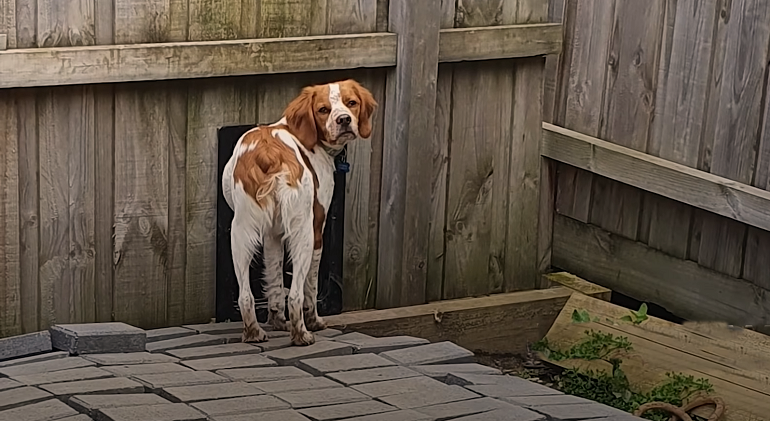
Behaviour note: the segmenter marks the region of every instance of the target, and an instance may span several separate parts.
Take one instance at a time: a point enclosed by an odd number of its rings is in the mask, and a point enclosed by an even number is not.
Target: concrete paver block
[[[0,420],[25,421],[58,420],[62,418],[79,415],[77,411],[57,399],[49,399],[38,403],[32,404],[12,409],[0,411]]]
[[[0,411],[38,402],[51,398],[53,395],[49,393],[33,387],[26,386],[23,387],[5,390],[0,392]]]
[[[53,326],[49,329],[53,348],[58,350],[67,351],[73,355],[95,353],[139,352],[145,350],[146,338],[145,330],[120,322],[108,322],[106,323],[62,324]]]
[[[342,335],[342,332],[339,330],[331,328],[329,328],[313,333],[317,336],[328,338],[331,338],[336,337]]]
[[[162,352],[174,349],[188,348],[212,345],[224,344],[226,342],[223,338],[205,334],[200,334],[196,335],[188,336],[148,343],[146,346],[146,350],[150,352]]]
[[[293,365],[297,362],[304,359],[316,358],[332,356],[349,355],[353,353],[353,349],[351,345],[326,340],[322,340],[308,346],[295,346],[264,352],[263,355],[272,359],[282,365]]]
[[[442,384],[441,388],[430,388],[419,393],[405,393],[381,397],[380,400],[400,409],[414,409],[432,405],[467,400],[479,397],[480,396],[470,391],[459,386],[447,386]]]
[[[527,408],[539,407],[539,406],[562,405],[566,405],[592,403],[593,401],[570,395],[563,394],[561,395],[535,396],[521,397],[506,397],[500,398],[500,400],[519,406]]]
[[[386,367],[353,371],[328,373],[326,376],[347,386],[407,378],[414,377],[420,377],[421,375],[415,371],[403,366]]]
[[[289,409],[289,404],[273,396],[267,395],[250,396],[199,402],[190,405],[211,417],[215,417],[227,415],[246,414],[251,414],[254,418],[254,414],[272,410]]]
[[[479,398],[427,406],[415,410],[421,413],[429,416],[433,419],[453,419],[459,417],[483,413],[499,409],[503,409],[524,414],[528,414],[528,412],[520,412],[521,408],[516,407],[508,403],[492,398],[483,397]]]
[[[410,366],[410,368],[424,375],[443,381],[450,372],[457,373],[477,374],[496,375],[502,375],[501,371],[495,368],[475,363],[465,363],[463,364],[446,364],[426,365]]]
[[[184,372],[194,371],[193,370],[178,364],[172,363],[158,363],[154,364],[137,364],[127,365],[105,366],[101,368],[117,376],[126,377],[149,374],[158,374]]]
[[[625,416],[630,414],[626,413],[615,408],[600,404],[595,402],[586,403],[566,405],[542,405],[530,409],[546,416],[552,421],[573,421],[595,419],[621,415]]]
[[[284,335],[273,337],[271,335],[277,332],[267,332],[269,339],[267,342],[259,343],[260,349],[261,347],[264,353],[292,347],[297,348],[307,348],[305,347],[297,347],[292,344],[291,339],[289,335]],[[331,341],[332,339],[320,336],[316,336],[316,344],[323,342]],[[279,331],[283,333],[283,331]]]
[[[467,388],[485,396],[498,398],[505,397],[563,395],[563,393],[531,381],[514,376],[496,375],[483,375],[460,373],[449,373],[446,378],[446,384],[465,386]]]
[[[333,339],[339,342],[348,342],[353,343],[356,341],[362,341],[376,339],[375,337],[361,333],[357,332],[352,332],[337,336]]]
[[[11,389],[24,386],[25,385],[14,380],[7,378],[0,378],[0,391],[2,391]]]
[[[179,359],[168,355],[160,354],[154,354],[145,351],[141,352],[122,353],[94,354],[84,355],[83,358],[93,362],[100,366],[128,365],[147,364],[170,363],[174,363],[179,361]]]
[[[297,364],[298,367],[315,375],[322,375],[333,372],[357,370],[393,366],[397,365],[393,362],[375,354],[355,354],[351,355],[324,357],[300,360]]]
[[[438,391],[444,391],[449,387],[445,384],[428,377],[421,376],[371,383],[350,386],[354,389],[372,397],[378,398],[386,396],[409,393],[412,394],[424,393],[431,390]]]
[[[193,330],[182,327],[169,327],[165,328],[146,330],[146,338],[147,343],[155,342],[165,340],[174,339],[182,337],[189,336],[197,334],[197,332]]]
[[[521,410],[515,412],[503,409],[495,410],[479,414],[471,415],[454,419],[457,421],[545,421],[547,418],[542,415],[532,412],[522,408],[518,408]],[[520,411],[529,412],[525,414],[520,413]]]
[[[286,392],[276,393],[275,396],[290,404],[292,408],[297,409],[328,405],[348,403],[370,400],[370,398],[364,394],[350,388],[331,388],[329,389],[321,389],[293,392]]]
[[[94,419],[87,415],[83,414],[73,416],[64,418],[57,420],[58,421],[94,421],[92,420]]]
[[[42,331],[9,337],[0,339],[0,361],[16,358],[24,357],[45,352],[52,351],[51,337],[48,331]]]
[[[67,358],[41,361],[31,363],[0,368],[0,374],[9,377],[23,376],[42,373],[85,367],[93,366],[96,364],[79,357],[69,357]]]
[[[49,384],[39,387],[61,398],[67,398],[74,395],[85,394],[111,394],[134,393],[143,393],[144,389],[143,385],[131,379],[119,377],[110,378]]]
[[[469,363],[474,362],[474,354],[468,350],[448,341],[433,343],[389,351],[379,354],[385,357],[405,366],[436,364],[463,363]]]
[[[158,374],[135,375],[134,379],[139,382],[147,388],[153,391],[168,387],[189,386],[204,384],[223,383],[228,381],[228,379],[214,373],[206,371],[191,371],[187,372],[182,372]]]
[[[174,402],[191,403],[200,401],[252,396],[266,393],[254,383],[236,382],[227,382],[225,383],[207,384],[191,386],[171,387],[161,389],[160,395]]]
[[[265,367],[263,368],[225,369],[216,371],[217,374],[234,381],[255,382],[265,382],[270,381],[312,377],[312,375],[295,367]]]
[[[349,337],[346,339],[334,338],[334,341],[348,343],[353,345],[358,353],[380,353],[405,348],[421,345],[425,345],[431,343],[427,340],[422,338],[417,338],[409,336],[394,336],[390,337],[370,337],[366,338],[362,337]]]
[[[353,417],[360,416],[383,413],[396,410],[396,408],[381,402],[371,400],[352,403],[332,405],[302,409],[298,411],[314,421],[332,421],[346,419]]]
[[[143,393],[139,394],[104,394],[82,395],[76,395],[69,398],[68,404],[79,411],[92,417],[96,417],[98,409],[127,406],[148,405],[171,403],[167,400],[157,395],[148,393]]]
[[[294,410],[279,410],[273,411],[263,412],[259,414],[259,421],[309,421],[309,419],[298,412]],[[219,416],[211,417],[212,421],[254,421],[254,414],[250,413],[244,414]]]
[[[13,379],[24,384],[32,386],[45,384],[84,380],[114,377],[112,373],[96,367],[84,367],[73,369],[42,373],[14,377]]]
[[[184,404],[178,403],[169,403],[165,404],[134,406],[127,406],[98,409],[97,421],[169,421],[206,421],[206,416],[193,408]]]
[[[334,388],[335,387],[343,387],[343,385],[324,377],[308,377],[304,378],[300,378],[287,380],[282,380],[254,383],[250,383],[267,393],[273,394],[282,392],[310,390]]]
[[[215,345],[199,347],[176,349],[167,351],[168,354],[183,360],[188,360],[236,355],[253,354],[260,353],[262,348],[246,343],[229,343],[227,344]]]
[[[69,353],[64,351],[54,351],[41,354],[33,355],[27,357],[15,358],[3,361],[0,361],[0,368],[4,368],[19,365],[41,362],[63,358],[69,356]]]
[[[400,410],[396,411],[350,418],[345,421],[433,421],[436,419],[423,414],[422,414],[413,410]]]
[[[181,327],[192,330],[200,334],[223,334],[242,333],[243,329],[243,322],[236,322],[211,323],[190,325],[184,325]]]
[[[228,369],[277,366],[276,362],[266,357],[259,354],[247,354],[243,355],[238,355],[189,360],[183,360],[181,364],[198,371],[211,371]]]

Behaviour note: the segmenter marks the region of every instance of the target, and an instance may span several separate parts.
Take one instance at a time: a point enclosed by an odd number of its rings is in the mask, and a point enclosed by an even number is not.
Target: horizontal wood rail
[[[384,67],[396,66],[397,35],[392,33],[370,33],[364,34],[237,40],[50,48],[16,49],[0,52],[0,88],[10,88],[180,79],[269,74]],[[561,24],[529,24],[478,28],[449,29],[440,31],[439,61],[449,62],[529,57],[557,53],[561,50]]]
[[[541,155],[549,158],[650,192],[766,230],[770,231],[770,192],[631,149],[544,122]]]

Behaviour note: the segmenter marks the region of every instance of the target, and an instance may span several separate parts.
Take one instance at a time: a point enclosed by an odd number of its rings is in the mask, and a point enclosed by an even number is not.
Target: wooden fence
[[[741,324],[770,324],[770,192],[770,111],[768,94],[770,31],[770,3],[764,0],[553,0],[549,13],[553,21],[564,23],[564,48],[561,56],[549,58],[545,98],[545,120],[567,129],[546,125],[543,154],[562,164],[549,164],[554,206],[553,264],[624,294],[659,304],[679,316],[697,320],[718,320]]]
[[[537,211],[543,56],[560,51],[561,26],[546,23],[546,2],[535,0],[129,0],[0,0],[0,50],[0,98],[0,336],[34,331],[56,323],[120,320],[146,328],[208,321],[215,313],[216,129],[226,125],[274,121],[303,85],[354,76],[371,90],[381,105],[372,140],[351,145],[345,220],[344,303],[347,309],[386,307],[535,287],[537,282]]]

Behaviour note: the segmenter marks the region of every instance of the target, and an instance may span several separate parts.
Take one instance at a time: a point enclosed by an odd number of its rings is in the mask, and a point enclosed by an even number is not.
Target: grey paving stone
[[[508,403],[495,399],[484,397],[469,400],[465,400],[422,407],[415,410],[434,419],[453,419],[457,417],[465,416],[483,413],[499,409],[504,409],[513,412],[527,415],[530,412],[525,412],[522,408],[516,407]]]
[[[136,381],[126,378],[117,377],[111,378],[49,384],[39,387],[61,398],[67,398],[74,395],[87,394],[111,394],[134,393],[140,393],[144,392],[144,386]]]
[[[582,404],[593,403],[592,401],[575,396],[563,394],[561,395],[538,396],[520,397],[506,397],[500,398],[500,400],[519,406],[527,408],[532,408],[541,406],[560,405]]]
[[[571,421],[595,419],[624,415],[622,416],[630,415],[615,408],[593,402],[589,403],[566,405],[548,405],[533,407],[532,410],[544,415],[551,421]]]
[[[502,409],[495,410],[479,414],[471,415],[453,419],[456,421],[545,421],[546,417],[519,407],[519,410],[529,412],[525,414]]]
[[[144,330],[121,322],[66,324],[55,325],[50,328],[52,345],[54,349],[66,351],[74,355],[80,354],[101,353],[139,352],[144,350],[146,342],[146,334]]]
[[[424,393],[428,391],[444,391],[449,387],[445,384],[428,377],[421,377],[402,378],[401,379],[356,385],[351,387],[356,390],[375,398],[406,393]]]
[[[405,393],[381,397],[380,400],[400,409],[414,409],[432,405],[467,400],[479,397],[480,396],[470,391],[459,386],[449,386],[443,385],[436,389],[430,388],[419,393]]]
[[[73,416],[60,419],[60,420],[57,421],[94,421],[92,420],[94,419],[89,416],[84,414],[80,414],[80,415]]]
[[[349,355],[353,354],[353,349],[351,345],[326,340],[322,340],[308,346],[295,346],[269,351],[262,354],[268,357],[282,365],[292,365],[303,359],[326,357],[330,356]]]
[[[300,360],[297,364],[298,367],[315,375],[322,375],[333,372],[357,370],[382,367],[395,366],[396,364],[389,360],[375,354],[356,354],[349,355],[315,358]]]
[[[259,354],[247,354],[245,355],[239,355],[227,356],[183,361],[180,363],[197,371],[213,371],[225,369],[247,368],[256,367],[262,367],[277,366],[276,362],[266,357]]]
[[[92,417],[96,417],[98,409],[127,406],[148,405],[165,404],[171,402],[157,395],[149,393],[142,393],[140,394],[107,394],[77,395],[73,396],[68,399],[68,404],[80,412],[88,415]]]
[[[11,379],[5,378],[0,378],[0,391],[8,390],[11,389],[23,386],[23,384]]]
[[[174,339],[182,337],[189,336],[197,334],[197,332],[193,330],[182,327],[168,327],[164,328],[149,330],[146,331],[146,339],[147,343],[155,342],[165,340]]]
[[[250,354],[256,354],[262,351],[260,347],[245,343],[232,343],[228,344],[224,344],[208,346],[188,348],[170,350],[166,353],[184,360],[189,360],[205,358]]]
[[[162,352],[175,349],[198,347],[202,346],[224,344],[226,339],[220,337],[204,334],[195,335],[160,341],[149,343],[146,346],[146,350],[150,352]]]
[[[290,332],[286,331],[266,331],[266,333],[269,339],[289,337],[290,336]],[[329,337],[324,337],[323,335],[320,337],[327,338]]]
[[[267,342],[259,343],[259,347],[265,352],[277,350],[291,347],[295,347],[294,346],[291,341],[291,339],[288,335],[272,337],[270,336],[274,332],[267,332],[269,339]],[[321,337],[316,337],[316,343],[324,342],[331,340],[329,338]]]
[[[49,399],[38,403],[32,404],[12,409],[0,411],[0,420],[5,421],[48,421],[59,420],[65,417],[69,417],[78,415],[77,411],[57,399]]]
[[[215,373],[234,381],[257,382],[264,382],[278,380],[283,380],[312,377],[312,375],[295,367],[266,367],[264,368],[254,368],[232,369],[219,370]]]
[[[13,366],[33,363],[46,361],[58,359],[63,358],[69,356],[69,352],[59,351],[55,351],[49,352],[43,354],[39,354],[21,358],[16,358],[4,361],[0,361],[0,368],[10,367]]]
[[[211,323],[191,325],[184,325],[183,327],[194,331],[201,334],[219,334],[242,333],[243,329],[243,323],[239,321],[237,322]]]
[[[153,391],[168,387],[191,386],[202,384],[206,384],[223,383],[228,381],[228,379],[214,373],[206,371],[191,371],[187,372],[183,372],[159,374],[136,375],[134,379],[149,389]]]
[[[289,409],[289,404],[273,396],[266,395],[251,396],[199,402],[190,405],[211,417],[251,413],[254,418],[254,414],[272,410]]]
[[[491,375],[502,375],[501,371],[495,368],[475,363],[465,363],[463,364],[448,364],[426,365],[411,366],[410,368],[420,373],[443,381],[450,372],[457,373],[482,374]]]
[[[84,367],[80,368],[35,374],[24,376],[17,376],[12,379],[31,386],[54,383],[114,377],[112,373],[96,367]]]
[[[547,387],[515,376],[483,375],[456,373],[450,373],[446,379],[446,384],[451,384],[465,386],[469,389],[486,396],[499,398],[506,397],[541,396],[556,395],[562,395],[562,392]]]
[[[222,339],[224,344],[228,344],[241,343],[242,341],[242,334],[240,333],[230,333],[226,334],[212,334],[210,335]]]
[[[33,362],[26,364],[0,368],[0,374],[10,377],[22,376],[48,372],[57,371],[90,366],[94,366],[96,364],[80,357],[69,357],[67,358],[41,361],[37,362]]]
[[[468,350],[448,341],[435,343],[388,351],[380,354],[385,357],[405,366],[435,364],[462,363],[467,363],[474,362],[474,354]]]
[[[346,421],[434,421],[435,419],[424,414],[422,414],[413,410],[399,410],[397,411],[389,412],[346,419]]]
[[[371,400],[366,401],[309,408],[299,410],[300,413],[315,421],[331,421],[351,418],[352,417],[383,413],[396,410],[396,408],[381,402]]]
[[[366,340],[377,339],[375,337],[357,332],[352,332],[341,335],[334,338],[335,341],[345,342],[360,341]]]
[[[455,372],[447,375],[446,383],[449,384],[464,386],[471,385],[525,385],[530,384],[545,387],[531,381],[514,376],[506,375],[490,375],[469,373]]]
[[[28,356],[41,353],[52,351],[51,338],[49,332],[43,331],[8,337],[0,339],[0,361]]]
[[[149,374],[160,374],[169,373],[188,372],[193,370],[178,364],[172,363],[158,363],[154,364],[140,364],[108,366],[101,367],[105,370],[117,376],[126,377]]]
[[[173,402],[178,402],[189,403],[208,400],[222,399],[240,397],[260,395],[266,393],[254,383],[236,382],[229,382],[225,383],[207,384],[200,385],[164,388],[160,390],[159,394]]]
[[[206,416],[198,411],[184,404],[178,403],[170,403],[168,404],[134,406],[129,406],[99,409],[96,418],[97,421],[201,421],[206,421]]]
[[[45,400],[54,397],[49,393],[33,387],[26,386],[24,387],[16,388],[3,391],[0,392],[0,410],[9,409]]]
[[[422,338],[417,338],[409,336],[394,336],[390,337],[382,337],[378,338],[374,337],[363,338],[365,337],[355,338],[340,339],[340,337],[334,338],[334,341],[348,343],[354,346],[359,353],[380,353],[405,348],[421,345],[425,345],[431,343],[427,340]]]
[[[342,335],[342,333],[340,330],[329,328],[328,328],[321,331],[315,332],[314,335],[322,337],[331,338]]]
[[[321,389],[293,392],[286,392],[276,393],[275,396],[290,404],[292,408],[297,409],[328,405],[358,402],[363,401],[370,400],[370,398],[364,394],[350,388],[332,388],[328,389]]]
[[[398,366],[343,372],[327,373],[328,377],[347,386],[393,380],[422,376],[419,373],[406,367]]]
[[[131,353],[123,353],[95,354],[85,355],[82,357],[99,365],[102,366],[127,365],[146,364],[171,363],[179,362],[179,359],[168,355],[160,354],[154,354],[147,352],[135,352]]]
[[[298,412],[294,410],[279,410],[277,411],[272,411],[261,413],[259,415],[259,421],[308,421],[309,419]],[[251,413],[245,413],[247,414],[230,415],[211,417],[212,421],[255,421],[255,416]]]
[[[338,387],[343,387],[343,385],[324,377],[309,377],[305,378],[302,378],[286,380],[281,380],[255,383],[251,383],[265,392],[273,394],[282,392],[324,389]]]

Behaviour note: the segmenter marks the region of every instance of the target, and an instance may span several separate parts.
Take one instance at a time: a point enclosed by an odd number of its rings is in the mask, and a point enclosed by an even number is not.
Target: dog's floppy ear
[[[305,87],[301,92],[287,107],[284,113],[290,132],[296,136],[306,149],[312,150],[318,142],[318,132],[314,116],[313,103],[315,92],[313,87]]]
[[[360,100],[360,109],[358,117],[358,124],[359,134],[362,138],[367,139],[371,136],[372,130],[372,117],[376,108],[378,105],[370,92],[356,81],[355,80],[351,80],[352,85]]]

